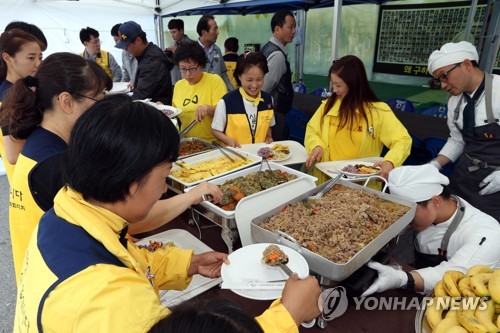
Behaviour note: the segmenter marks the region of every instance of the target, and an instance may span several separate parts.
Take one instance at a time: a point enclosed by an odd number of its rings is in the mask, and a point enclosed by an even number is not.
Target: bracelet
[[[401,288],[402,289],[410,291],[414,291],[415,289],[415,280],[412,274],[408,272],[404,272],[408,275],[407,276],[408,279],[406,285]]]

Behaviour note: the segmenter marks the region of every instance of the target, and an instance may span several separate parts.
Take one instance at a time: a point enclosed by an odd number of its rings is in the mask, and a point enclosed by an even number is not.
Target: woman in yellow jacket
[[[126,96],[118,95],[96,103],[75,124],[68,147],[66,163],[64,167],[67,185],[60,190],[54,200],[54,208],[44,214],[31,239],[26,255],[19,284],[14,325],[15,332],[147,332],[157,321],[170,314],[169,310],[161,305],[158,293],[159,288],[181,290],[187,287],[195,273],[212,278],[219,277],[222,263],[230,264],[226,253],[212,252],[194,255],[193,251],[171,247],[151,252],[137,246],[126,238],[127,228],[145,218],[167,188],[165,181],[178,154],[179,137],[177,131],[169,119],[156,109],[143,103],[134,103]],[[312,276],[300,281],[295,274],[286,284],[282,298],[274,302],[266,312],[256,319],[266,332],[298,332],[297,324],[319,315],[317,301],[321,291],[316,280]]]
[[[369,85],[365,69],[361,60],[355,56],[349,55],[334,61],[329,71],[333,95],[323,102],[308,123],[305,138],[305,146],[309,156],[306,162],[306,167],[310,168],[315,162],[356,159],[366,157],[380,156],[385,144],[389,149],[382,162],[373,164],[381,168],[381,176],[385,178],[393,168],[401,165],[410,153],[412,140],[406,129],[396,117],[388,105],[378,99]],[[327,177],[315,169],[315,173],[322,182]]]

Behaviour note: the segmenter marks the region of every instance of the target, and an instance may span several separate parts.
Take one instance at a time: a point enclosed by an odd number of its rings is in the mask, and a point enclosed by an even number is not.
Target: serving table
[[[399,290],[393,290],[374,295],[363,302],[363,306],[356,307],[356,304],[350,304],[343,315],[328,322],[326,328],[321,329],[317,326],[310,328],[299,327],[299,331],[305,333],[317,333],[321,332],[328,333],[383,333],[404,333],[415,332],[415,319],[417,312],[417,308],[411,305],[413,301],[420,301],[423,297],[416,293]],[[264,301],[247,299],[237,295],[229,290],[222,290],[217,284],[192,299],[201,299],[219,297],[231,300],[253,315],[258,316],[268,308],[272,301]],[[200,239],[211,248],[217,251],[226,252],[228,248],[220,236],[220,230],[211,227],[212,223],[203,218],[200,222],[204,231]],[[187,223],[188,213],[184,214],[152,233],[155,233],[171,229],[183,229],[200,238],[199,230],[193,225]],[[386,301],[399,302],[400,305],[393,310],[375,307],[377,301],[378,305],[382,299]],[[404,263],[399,262],[403,267],[408,268]],[[148,236],[145,234],[135,236],[143,237]]]

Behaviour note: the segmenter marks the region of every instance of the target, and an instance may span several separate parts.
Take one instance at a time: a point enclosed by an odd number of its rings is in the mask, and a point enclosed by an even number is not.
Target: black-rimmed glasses
[[[448,81],[448,75],[455,69],[461,65],[461,63],[456,63],[455,66],[446,72],[442,74],[437,78],[433,78],[433,80],[436,86],[440,86],[442,82],[443,83],[449,82]]]
[[[97,102],[101,101],[97,99],[86,95],[80,93],[76,93],[76,95],[82,97],[92,100],[96,102]]]
[[[193,68],[179,68],[179,70],[180,72],[185,74],[186,73],[194,73],[198,70],[199,66],[197,66]]]

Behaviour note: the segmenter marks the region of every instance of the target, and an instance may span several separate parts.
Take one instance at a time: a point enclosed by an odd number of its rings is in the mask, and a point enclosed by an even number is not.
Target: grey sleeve
[[[108,58],[109,64],[111,71],[113,74],[113,81],[116,82],[121,82],[122,76],[122,70],[118,63],[116,61],[111,53],[108,53]]]
[[[122,52],[122,60],[123,72],[122,70],[123,75],[121,81],[124,82],[130,82],[130,74],[127,67],[131,67],[130,66],[130,62],[125,53],[126,52]],[[128,66],[127,65],[128,62]]]
[[[285,60],[283,53],[279,51],[274,51],[276,52],[271,53],[267,59],[268,69],[269,67],[269,72],[265,76],[263,85],[262,90],[269,93],[278,85],[279,81],[286,71]]]

